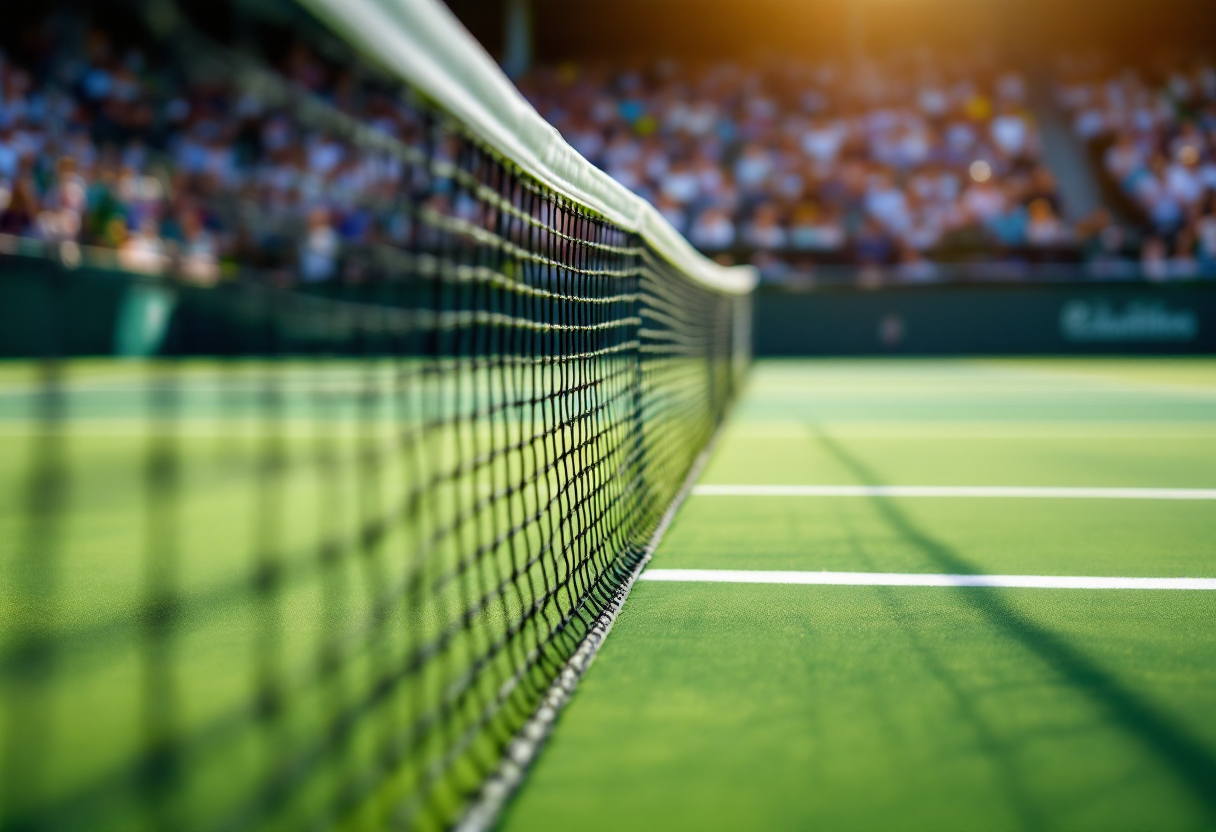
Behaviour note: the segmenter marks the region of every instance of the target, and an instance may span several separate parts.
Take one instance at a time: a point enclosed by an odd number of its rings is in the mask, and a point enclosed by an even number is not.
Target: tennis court
[[[846,73],[873,106],[918,100],[922,115],[868,117],[825,65],[681,67],[662,59],[648,72],[530,67],[531,25],[547,17],[575,35],[578,15],[530,13],[530,0],[499,4],[512,77],[439,0],[55,0],[13,12],[0,33],[0,676],[0,831],[320,830],[1153,829],[1216,828],[1216,340],[1216,199],[1195,201],[1168,241],[1087,206],[1088,179],[1057,195],[1053,168],[1077,169],[1062,138],[1039,157],[1034,95],[1016,73],[977,64],[947,85],[926,62],[920,89],[882,86],[857,41]],[[1202,359],[893,359],[889,355],[1093,355],[1203,355]],[[629,13],[610,2],[628,47],[662,15]],[[1211,162],[1189,138],[1173,149],[1184,183]],[[774,354],[884,358],[772,360]]]
[[[1184,829],[1211,826],[1216,813],[1216,596],[1207,591],[808,585],[646,580],[644,574],[503,823],[503,829],[1017,829],[1021,828]],[[693,495],[682,507],[647,570],[738,570],[1039,576],[1215,577],[1216,504],[1209,499],[1152,499],[1167,490],[1216,487],[1216,363],[1204,360],[807,361],[760,361]],[[1138,497],[994,496],[980,488],[961,496],[773,495],[707,486],[804,485],[1146,488]]]

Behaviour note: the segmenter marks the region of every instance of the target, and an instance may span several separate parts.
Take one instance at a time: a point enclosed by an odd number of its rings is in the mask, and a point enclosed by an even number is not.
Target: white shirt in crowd
[[[1023,155],[1027,150],[1029,138],[1029,126],[1023,117],[1015,114],[1001,114],[993,118],[990,129],[992,140],[1007,155],[1015,157]]]
[[[694,245],[707,250],[720,250],[728,248],[735,242],[735,227],[727,214],[721,210],[709,209],[700,214],[693,224],[689,232],[689,239]]]

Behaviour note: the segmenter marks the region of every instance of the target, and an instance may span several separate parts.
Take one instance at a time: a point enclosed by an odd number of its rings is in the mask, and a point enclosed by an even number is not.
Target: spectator
[[[1058,247],[1068,240],[1068,233],[1064,224],[1055,213],[1053,206],[1046,198],[1038,197],[1029,204],[1025,235],[1029,245],[1038,248]]]
[[[1011,105],[1005,105],[1000,113],[992,119],[990,127],[992,141],[998,150],[1008,159],[1018,159],[1030,154],[1031,128],[1026,118]]]
[[[687,233],[687,216],[681,204],[664,193],[660,193],[654,203],[656,208],[668,223],[682,233]]]
[[[219,278],[216,243],[212,234],[206,230],[199,212],[187,209],[182,212],[180,250],[181,272],[187,280],[202,285],[213,285]]]
[[[780,223],[776,209],[772,204],[765,204],[757,208],[752,220],[745,233],[745,241],[748,245],[757,249],[780,250],[786,247],[787,233]]]
[[[701,194],[701,180],[691,165],[685,162],[680,161],[673,164],[661,174],[659,189],[661,194],[675,204],[683,206],[693,204]],[[638,190],[644,173],[638,170],[638,184],[632,186],[632,190]],[[627,188],[631,184],[626,182]]]
[[[698,247],[708,251],[719,251],[730,248],[735,243],[735,226],[728,213],[720,208],[710,208],[700,214],[692,224],[689,234],[690,241]]]
[[[897,235],[907,231],[912,223],[907,196],[904,190],[896,186],[890,174],[878,173],[872,177],[865,199],[865,206],[868,214],[889,233]]]
[[[159,274],[166,268],[168,260],[163,240],[159,237],[159,229],[155,221],[149,218],[144,220],[134,233],[126,235],[118,247],[118,259],[121,266],[131,272],[146,274]]]
[[[0,212],[0,233],[18,236],[25,236],[33,226],[36,217],[40,212],[35,186],[31,177],[26,174],[18,177],[12,186],[2,212]]]
[[[1135,276],[1135,262],[1128,254],[1129,248],[1127,232],[1123,226],[1113,221],[1109,211],[1105,209],[1101,209],[1087,221],[1084,228],[1086,235],[1085,252],[1090,274],[1099,279],[1119,279]]]
[[[1207,200],[1204,210],[1196,219],[1194,223],[1199,253],[1204,260],[1216,262],[1216,189],[1208,193]]]
[[[907,283],[927,283],[938,279],[938,269],[933,263],[924,257],[923,253],[911,246],[904,245],[900,247],[896,274],[900,280]]]
[[[844,247],[846,240],[845,230],[837,215],[823,212],[816,204],[808,203],[800,206],[795,213],[788,237],[788,241],[791,248],[798,251],[815,252],[838,252]]]
[[[1157,281],[1165,280],[1169,275],[1169,268],[1166,242],[1160,237],[1155,236],[1147,239],[1142,249],[1141,256],[1141,269],[1143,274],[1147,279]]]
[[[964,192],[962,198],[962,206],[968,218],[979,224],[984,224],[993,220],[1007,209],[1007,200],[1005,192],[986,174],[981,174],[981,178],[971,183]]]
[[[301,278],[306,282],[321,282],[335,277],[339,238],[331,223],[328,212],[323,208],[316,208],[309,214],[306,234],[303,239],[299,255]]]
[[[1195,256],[1193,235],[1189,229],[1185,229],[1176,236],[1173,254],[1168,262],[1167,273],[1170,278],[1177,279],[1190,279],[1199,276],[1199,263]]]
[[[873,219],[867,219],[857,235],[854,244],[855,252],[859,263],[863,265],[875,266],[887,263],[891,257],[894,247],[893,241]]]

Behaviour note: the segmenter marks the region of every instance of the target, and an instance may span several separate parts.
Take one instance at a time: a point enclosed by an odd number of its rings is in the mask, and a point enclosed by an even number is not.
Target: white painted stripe
[[[934,440],[972,440],[1011,439],[1030,441],[1064,438],[1077,440],[1102,441],[1125,438],[1166,440],[1210,439],[1216,437],[1216,423],[1209,420],[1147,421],[1111,421],[1100,422],[1077,421],[1071,422],[1046,421],[1013,423],[996,421],[974,422],[945,421],[923,422],[886,421],[877,422],[819,423],[826,432],[836,438],[859,438],[885,440],[900,440],[911,438]],[[808,429],[804,422],[764,421],[735,422],[729,426],[727,435],[733,439],[762,440],[807,439]]]
[[[1080,589],[1216,590],[1216,578],[1163,578],[1015,575],[985,575],[894,573],[726,570],[650,568],[639,577],[647,581],[875,586],[936,587],[978,587]]]
[[[911,497],[1097,499],[1149,500],[1216,500],[1216,489],[1166,488],[1034,487],[1012,486],[869,486],[847,485],[729,485],[703,484],[695,487],[692,494],[700,496],[832,497]]]

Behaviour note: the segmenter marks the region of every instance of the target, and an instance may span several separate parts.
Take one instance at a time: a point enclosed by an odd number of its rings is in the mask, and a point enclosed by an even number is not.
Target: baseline
[[[646,581],[781,584],[865,586],[1039,588],[1050,589],[1129,589],[1152,590],[1197,590],[1216,591],[1216,578],[1165,578],[1030,575],[996,575],[789,571],[682,569],[651,568],[643,572],[639,579]]]
[[[700,484],[693,489],[694,496],[836,497],[990,498],[1084,499],[1161,500],[1216,500],[1216,488],[1057,487],[1015,486],[880,486],[858,485],[732,485]]]

